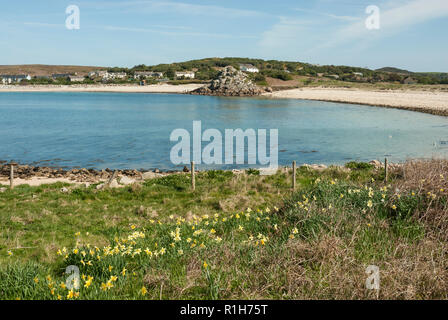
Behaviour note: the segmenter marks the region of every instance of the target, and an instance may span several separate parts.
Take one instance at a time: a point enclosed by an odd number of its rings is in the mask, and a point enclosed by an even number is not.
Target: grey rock
[[[105,188],[105,184],[103,183],[96,186],[97,191],[98,190],[104,189]]]
[[[157,178],[163,175],[161,175],[161,174],[153,172],[146,172],[142,174],[142,178],[143,180],[147,180]]]
[[[117,180],[118,179],[114,179],[109,185],[110,188],[116,188],[120,187],[120,185]]]
[[[241,71],[237,70],[232,66],[227,66],[219,73],[217,78],[211,81],[210,85],[207,87],[205,86],[197,89],[191,92],[191,94],[198,95],[205,95],[228,96],[250,96],[259,95],[264,92],[256,85],[249,80],[247,75]]]
[[[378,168],[379,167],[383,166],[381,165],[383,164],[379,161],[377,160],[373,160],[368,163],[371,164]]]
[[[130,178],[126,176],[123,176],[119,178],[119,183],[124,185],[128,185],[132,184],[136,182],[135,180]]]

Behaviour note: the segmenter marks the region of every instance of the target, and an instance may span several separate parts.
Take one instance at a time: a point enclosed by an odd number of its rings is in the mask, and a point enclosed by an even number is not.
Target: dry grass
[[[435,238],[440,238],[444,240],[448,240],[448,204],[446,198],[448,191],[448,160],[436,159],[425,161],[407,161],[401,169],[401,174],[403,175],[403,179],[398,180],[395,186],[400,190],[406,192],[414,192],[425,200],[422,201],[423,207],[416,213],[419,219],[427,225],[434,234]]]

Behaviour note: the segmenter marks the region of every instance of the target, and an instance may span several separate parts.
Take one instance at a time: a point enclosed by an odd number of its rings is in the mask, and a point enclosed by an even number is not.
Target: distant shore
[[[96,84],[92,85],[88,84],[76,84],[72,85],[36,85],[22,86],[0,85],[0,92],[106,92],[129,93],[187,93],[203,86],[203,84],[183,84],[177,85],[161,84],[140,86],[131,84],[129,85],[124,84],[120,85],[108,84]]]
[[[314,100],[355,104],[360,104],[392,108],[402,109],[444,116],[448,116],[448,92],[436,91],[391,90],[373,90],[357,89],[335,88],[321,88],[305,88],[293,89],[264,94],[265,97],[284,99],[297,99]]]

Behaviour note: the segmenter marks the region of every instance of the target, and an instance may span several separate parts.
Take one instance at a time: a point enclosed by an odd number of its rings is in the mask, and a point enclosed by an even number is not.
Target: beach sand
[[[107,92],[130,93],[187,93],[198,88],[203,86],[205,84],[187,84],[177,85],[161,84],[141,86],[137,85],[106,85],[102,84],[94,85],[81,85],[41,85],[19,86],[14,86],[0,85],[0,92]]]
[[[361,104],[410,110],[439,115],[448,116],[448,92],[436,91],[417,91],[395,90],[368,90],[356,89],[334,88],[301,88],[274,92],[263,95],[271,98],[294,99],[301,99],[327,101],[345,103]]]

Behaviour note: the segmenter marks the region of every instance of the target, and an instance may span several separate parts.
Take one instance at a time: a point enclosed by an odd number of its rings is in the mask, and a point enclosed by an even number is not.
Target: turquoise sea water
[[[448,157],[448,118],[407,111],[356,105],[300,100],[274,100],[259,98],[231,98],[179,95],[155,94],[93,93],[0,93],[0,160],[47,166],[68,168],[79,167],[94,168],[179,169],[170,160],[170,150],[176,144],[168,139],[174,129],[183,128],[192,133],[192,121],[202,120],[202,130],[213,128],[219,129],[224,135],[224,129],[279,129],[279,165],[289,165],[293,159],[300,163],[342,164],[351,161],[368,161],[387,157],[392,161],[402,161],[408,158],[429,158],[433,156]],[[236,168],[242,166],[234,165],[212,167],[214,168]],[[211,168],[200,164],[201,169]]]

